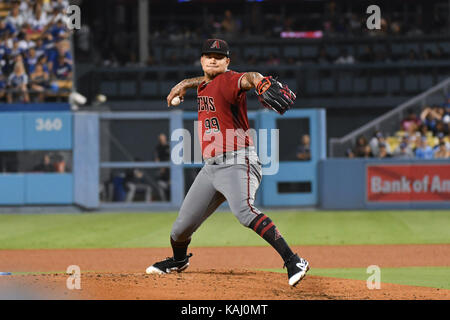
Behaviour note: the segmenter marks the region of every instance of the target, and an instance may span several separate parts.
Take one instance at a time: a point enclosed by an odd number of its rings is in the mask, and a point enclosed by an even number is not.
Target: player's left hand
[[[287,85],[279,82],[270,76],[269,77],[265,77],[258,83],[256,88],[256,92],[258,99],[264,107],[271,109],[282,115],[289,109],[290,109],[296,99],[296,95],[289,89]]]

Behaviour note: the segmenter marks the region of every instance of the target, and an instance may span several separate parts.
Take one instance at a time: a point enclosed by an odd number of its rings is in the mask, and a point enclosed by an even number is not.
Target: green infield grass
[[[175,212],[159,213],[93,213],[71,214],[0,214],[0,249],[77,248],[116,248],[139,247],[168,247],[171,227],[177,215]],[[290,245],[338,245],[361,244],[441,244],[450,243],[450,210],[405,211],[273,211],[263,211],[272,219]],[[266,242],[249,229],[242,226],[230,212],[216,212],[200,227],[193,238],[192,246],[265,246]]]

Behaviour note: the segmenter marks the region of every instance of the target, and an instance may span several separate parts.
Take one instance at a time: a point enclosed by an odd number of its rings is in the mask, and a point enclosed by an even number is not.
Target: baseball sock
[[[171,238],[170,237],[171,244],[173,251],[174,256],[174,260],[179,261],[186,259],[187,251],[188,246],[191,241],[191,239],[181,242],[175,241]]]
[[[249,228],[251,228],[270,244],[280,255],[285,262],[294,254],[270,218],[263,214],[260,214],[250,223]]]

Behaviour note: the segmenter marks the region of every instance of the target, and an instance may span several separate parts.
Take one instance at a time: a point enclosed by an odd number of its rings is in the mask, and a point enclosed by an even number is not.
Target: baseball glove
[[[279,82],[275,79],[270,76],[269,77],[265,77],[258,83],[256,88],[256,92],[258,99],[264,107],[271,109],[282,115],[289,109],[290,109],[296,98],[296,95],[289,89],[287,85]]]

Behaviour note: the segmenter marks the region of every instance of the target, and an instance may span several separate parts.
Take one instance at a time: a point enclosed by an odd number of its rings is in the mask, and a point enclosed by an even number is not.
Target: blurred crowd
[[[399,125],[399,130],[394,136],[386,136],[382,131],[376,131],[372,137],[368,139],[364,136],[358,137],[355,147],[346,151],[346,156],[350,158],[381,158],[414,159],[450,159],[450,94],[447,102],[440,106],[439,105],[427,106],[418,114],[413,111],[409,111],[407,116],[403,119]]]
[[[65,13],[69,4],[68,0],[19,0],[14,1],[2,0],[0,4],[0,60],[0,102],[42,102],[53,96],[58,96],[62,93],[70,91],[72,84],[73,61],[70,49],[69,31],[66,24],[68,18]]]

